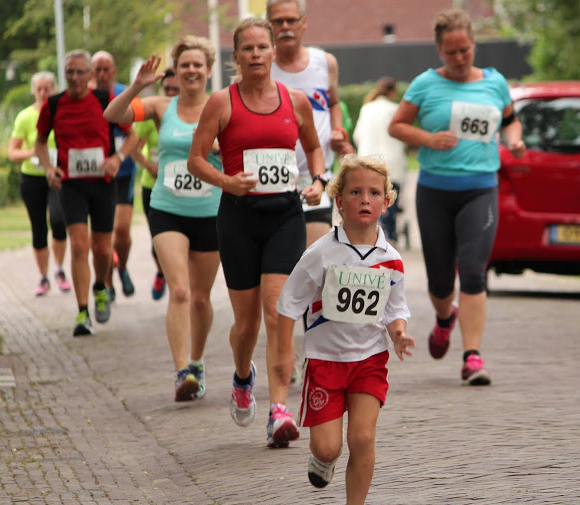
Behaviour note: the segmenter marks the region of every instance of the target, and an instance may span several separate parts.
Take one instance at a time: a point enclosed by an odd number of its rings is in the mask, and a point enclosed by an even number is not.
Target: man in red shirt
[[[103,109],[112,97],[106,92],[88,89],[91,67],[91,58],[89,53],[83,50],[73,50],[65,56],[65,74],[68,86],[65,91],[46,100],[41,109],[37,127],[38,132],[35,149],[40,162],[46,171],[49,185],[60,190],[60,198],[71,246],[71,271],[79,310],[72,336],[89,335],[93,333],[88,304],[91,273],[88,258],[90,248],[93,255],[95,282],[93,286],[96,320],[101,323],[107,322],[110,316],[110,304],[104,283],[112,252],[111,243],[116,197],[115,185],[110,182],[117,174],[120,164],[136,146],[138,139],[130,126],[121,127],[126,135],[124,143],[116,153],[113,138],[113,125],[103,118]],[[57,167],[51,164],[48,155],[47,140],[50,130],[54,130],[58,151]],[[91,233],[88,228],[88,215],[91,219]]]

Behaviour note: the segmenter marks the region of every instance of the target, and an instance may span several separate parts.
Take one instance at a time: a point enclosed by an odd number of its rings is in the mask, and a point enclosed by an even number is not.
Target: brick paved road
[[[208,395],[198,403],[179,406],[172,401],[172,365],[164,328],[165,299],[154,303],[149,293],[153,270],[146,227],[134,227],[134,244],[129,266],[138,291],[132,299],[119,294],[110,322],[91,338],[74,339],[69,335],[75,315],[74,296],[51,291],[44,300],[32,297],[36,276],[30,250],[0,253],[0,333],[4,342],[0,366],[0,440],[0,504],[141,504],[250,505],[282,503],[303,504],[343,504],[346,447],[333,482],[326,490],[315,490],[307,482],[308,431],[286,451],[265,449],[265,427],[268,403],[265,373],[265,334],[261,334],[256,352],[258,417],[247,430],[234,425],[228,412],[233,364],[227,336],[232,319],[221,273],[214,289],[215,320],[207,350]],[[403,252],[412,320],[408,330],[419,342],[413,359],[390,363],[391,390],[378,422],[376,475],[367,501],[368,505],[513,504],[580,504],[580,345],[580,280],[536,275],[493,278],[483,353],[494,382],[489,388],[464,388],[459,381],[460,358],[459,331],[455,330],[449,355],[439,363],[429,358],[425,340],[434,319],[426,297],[423,266],[413,227],[413,248]],[[293,389],[288,403],[295,413],[299,406],[298,388]],[[7,371],[15,376],[16,387],[11,387]]]

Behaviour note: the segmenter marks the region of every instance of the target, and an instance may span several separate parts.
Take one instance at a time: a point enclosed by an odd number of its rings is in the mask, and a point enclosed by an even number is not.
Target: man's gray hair
[[[300,16],[304,16],[306,9],[306,0],[267,0],[266,9],[266,17],[270,19],[271,8],[275,5],[282,3],[287,3],[292,2],[298,5]]]
[[[67,53],[64,60],[65,68],[71,58],[84,58],[88,65],[88,70],[90,71],[92,67],[91,60],[91,56],[89,52],[85,50],[81,49],[74,49]]]

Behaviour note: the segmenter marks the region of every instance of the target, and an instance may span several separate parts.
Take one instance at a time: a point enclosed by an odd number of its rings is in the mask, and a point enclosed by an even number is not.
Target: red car
[[[527,150],[523,158],[515,159],[504,145],[500,145],[501,167],[499,173],[499,225],[489,265],[496,273],[520,274],[526,269],[546,273],[580,275],[580,81],[564,81],[560,82],[542,82],[518,85],[511,88],[515,110],[523,129],[523,137]]]

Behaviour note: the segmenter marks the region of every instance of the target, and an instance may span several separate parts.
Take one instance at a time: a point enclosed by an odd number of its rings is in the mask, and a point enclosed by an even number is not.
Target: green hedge
[[[17,203],[21,200],[20,193],[20,173],[18,164],[13,163],[3,156],[0,156],[0,207],[5,207],[5,206]]]

